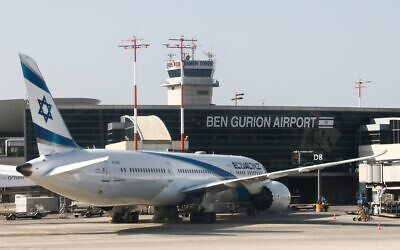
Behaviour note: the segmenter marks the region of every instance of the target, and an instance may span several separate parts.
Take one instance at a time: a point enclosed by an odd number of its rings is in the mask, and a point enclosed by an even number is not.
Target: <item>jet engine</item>
[[[263,186],[260,192],[256,194],[251,196],[250,200],[255,209],[261,211],[265,211],[271,213],[279,213],[284,211],[288,206],[290,202],[290,193],[287,187],[281,183],[276,181],[270,181]]]

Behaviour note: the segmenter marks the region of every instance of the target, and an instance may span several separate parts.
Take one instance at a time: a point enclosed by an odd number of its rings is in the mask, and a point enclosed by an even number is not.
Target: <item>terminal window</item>
[[[206,90],[199,90],[198,92],[197,90],[197,95],[207,95],[210,93]]]
[[[5,139],[0,139],[0,155],[3,156],[5,155]]]

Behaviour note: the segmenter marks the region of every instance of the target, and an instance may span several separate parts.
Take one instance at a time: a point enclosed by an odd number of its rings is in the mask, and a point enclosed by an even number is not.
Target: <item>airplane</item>
[[[17,171],[37,184],[65,197],[108,209],[114,223],[138,223],[138,212],[133,209],[135,205],[151,205],[155,207],[154,219],[174,219],[178,218],[177,205],[187,205],[192,207],[190,211],[190,222],[216,222],[216,215],[212,205],[217,202],[236,202],[249,205],[254,211],[281,212],[287,208],[290,201],[290,193],[286,185],[274,180],[281,177],[299,174],[342,164],[367,160],[381,155],[385,153],[363,157],[267,173],[262,164],[250,158],[242,156],[168,152],[136,151],[124,151],[100,149],[83,149],[74,141],[55,104],[53,98],[35,61],[27,55],[19,54],[26,86],[36,139],[40,156],[17,167]]]

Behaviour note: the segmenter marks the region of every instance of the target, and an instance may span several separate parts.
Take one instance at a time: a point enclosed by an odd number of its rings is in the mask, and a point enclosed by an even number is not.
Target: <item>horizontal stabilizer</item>
[[[46,175],[47,176],[51,176],[64,173],[69,172],[86,167],[97,163],[104,162],[110,159],[109,155],[105,157],[99,158],[86,161],[78,162],[70,164],[60,166],[53,169],[49,171]]]
[[[26,178],[20,173],[16,170],[16,166],[8,165],[0,165],[0,188],[22,187],[24,187],[36,186],[36,184],[34,183],[30,180]]]
[[[16,171],[16,166],[8,165],[0,165],[0,175],[6,175],[19,176],[23,176],[22,174]]]

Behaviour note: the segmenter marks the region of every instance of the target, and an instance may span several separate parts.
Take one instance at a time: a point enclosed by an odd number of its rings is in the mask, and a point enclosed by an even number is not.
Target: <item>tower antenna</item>
[[[238,102],[238,100],[242,100],[244,95],[244,93],[235,93],[235,94],[234,98],[230,99],[235,102],[235,106],[237,106]]]
[[[357,88],[359,93],[358,95],[359,107],[361,107],[361,89],[363,88],[367,88],[367,86],[363,86],[363,84],[371,83],[373,81],[362,81],[361,79],[358,81],[354,83],[358,86],[354,87],[356,90]]]
[[[136,65],[137,53],[137,49],[146,48],[150,46],[150,44],[139,44],[136,42],[144,40],[141,38],[136,38],[134,35],[132,39],[124,40],[121,41],[123,42],[132,43],[134,44],[121,45],[117,46],[126,49],[133,49],[134,51],[134,150],[138,150],[137,139],[137,94],[136,73]]]
[[[169,61],[173,61],[173,60],[176,55],[177,54],[170,53],[165,55],[167,55],[168,56],[169,60]]]
[[[179,41],[179,44],[173,45],[167,44],[163,44],[168,48],[176,48],[180,49],[180,63],[179,65],[181,73],[181,103],[181,151],[184,151],[184,97],[184,86],[183,88],[184,82],[183,80],[184,74],[183,68],[184,64],[184,49],[192,49],[193,52],[196,47],[196,43],[197,41],[198,40],[193,38],[189,39],[184,38],[184,36],[179,37],[181,38],[169,38],[170,41]],[[192,44],[191,45],[183,44],[186,42],[192,42]]]
[[[208,57],[209,62],[210,61],[211,61],[215,58],[216,54],[215,54],[210,51],[206,52],[203,53]]]

